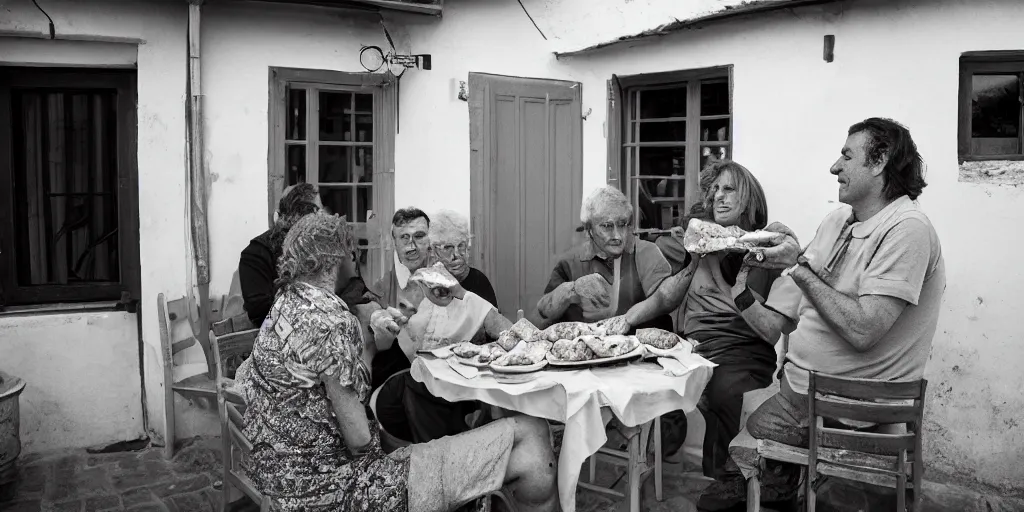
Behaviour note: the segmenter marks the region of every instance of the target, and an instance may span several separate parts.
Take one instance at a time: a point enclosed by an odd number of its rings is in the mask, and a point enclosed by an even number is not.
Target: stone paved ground
[[[220,491],[213,488],[220,479],[219,451],[215,448],[217,440],[189,442],[179,450],[173,461],[165,461],[160,448],[104,454],[90,454],[83,450],[41,455],[29,455],[19,459],[15,481],[0,488],[0,510],[7,512],[86,512],[110,510],[127,510],[141,512],[195,512],[220,510]]]
[[[143,512],[219,512],[221,503],[219,439],[190,441],[180,448],[173,461],[163,460],[161,448],[105,454],[90,454],[83,450],[40,455],[29,455],[21,458],[13,482],[0,485],[0,512],[86,512],[116,510]],[[649,512],[695,512],[698,495],[708,482],[694,466],[666,464],[664,476],[664,501],[656,502],[652,477],[644,483],[642,509]],[[825,484],[819,492],[818,510],[822,512],[858,512],[895,509],[894,495],[870,490],[833,481]],[[967,494],[941,485],[929,485],[926,489],[925,511],[958,511],[999,512],[1024,510],[1024,501]],[[578,495],[578,512],[626,512],[626,501],[580,489]],[[624,467],[602,462],[598,466],[597,483],[622,491],[625,486]],[[251,504],[231,507],[236,512],[255,509]],[[763,506],[764,512],[774,512]]]

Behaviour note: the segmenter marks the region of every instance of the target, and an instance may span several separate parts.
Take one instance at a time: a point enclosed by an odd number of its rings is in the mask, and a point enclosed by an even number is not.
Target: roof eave
[[[721,21],[748,15],[761,14],[773,11],[811,5],[836,2],[841,0],[758,0],[748,4],[732,7],[728,7],[724,10],[698,17],[685,20],[679,20],[651,29],[636,34],[625,36],[579,49],[559,52],[554,52],[556,58],[576,56],[592,52],[599,49],[623,43],[641,40],[653,37],[662,36],[684,29],[691,28],[711,22]]]

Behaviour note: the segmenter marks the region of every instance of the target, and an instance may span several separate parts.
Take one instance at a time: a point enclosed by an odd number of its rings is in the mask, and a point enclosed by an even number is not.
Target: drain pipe
[[[192,244],[196,266],[199,307],[199,318],[198,325],[193,324],[193,333],[203,347],[209,347],[209,338],[211,307],[209,293],[210,274],[209,263],[209,246],[207,204],[207,173],[205,168],[202,105],[200,44],[201,8],[205,0],[189,0],[188,25],[188,132],[187,142],[188,148],[189,174],[191,186],[189,192]],[[209,375],[215,375],[214,357],[208,357],[207,363]]]

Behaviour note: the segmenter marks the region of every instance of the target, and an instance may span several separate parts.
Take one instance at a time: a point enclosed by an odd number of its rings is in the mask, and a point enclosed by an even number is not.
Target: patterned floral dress
[[[286,511],[404,511],[408,509],[409,456],[406,449],[388,455],[381,450],[376,422],[370,420],[371,444],[364,456],[355,456],[349,451],[320,377],[333,375],[346,387],[355,391],[364,405],[370,396],[370,375],[362,359],[362,343],[358,322],[339,297],[328,291],[303,283],[291,284],[280,293],[255,343],[248,370],[240,380],[247,400],[245,435],[254,443],[247,473],[258,489],[274,499],[279,508]]]

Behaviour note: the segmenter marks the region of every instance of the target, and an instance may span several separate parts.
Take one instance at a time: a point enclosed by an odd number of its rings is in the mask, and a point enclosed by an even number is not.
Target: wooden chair
[[[225,369],[225,362],[248,356],[251,352],[259,331],[254,329],[219,337],[212,331],[210,337],[214,350],[214,356],[217,370],[216,387],[218,411],[222,434],[222,457],[223,467],[222,512],[228,509],[230,497],[230,487],[236,488],[258,505],[261,511],[271,511],[272,500],[262,495],[240,467],[249,459],[253,444],[243,435],[244,425],[243,417],[245,406],[242,396],[233,389],[233,378],[229,377]]]
[[[165,441],[164,456],[169,459],[174,456],[175,434],[175,418],[174,395],[178,394],[189,400],[203,399],[216,400],[216,393],[214,360],[211,356],[212,350],[207,347],[208,341],[201,340],[194,335],[197,324],[194,319],[198,318],[198,309],[196,303],[188,298],[182,298],[166,302],[163,292],[157,298],[159,324],[163,357],[165,416]],[[207,361],[207,372],[195,375],[184,379],[176,380],[174,373],[174,356],[197,343],[201,345]],[[187,330],[187,335],[180,334]]]
[[[641,426],[640,432],[629,439],[626,450],[618,450],[606,446],[599,449],[597,453],[589,458],[589,482],[579,482],[577,487],[629,500],[629,511],[639,512],[641,504],[641,489],[644,479],[650,471],[654,471],[655,496],[657,501],[663,501],[663,463],[661,451],[661,429],[660,416]],[[595,484],[596,476],[596,462],[599,457],[617,465],[625,465],[627,469],[627,491],[623,493]],[[653,464],[651,464],[647,448],[653,431],[654,440]]]
[[[816,481],[819,475],[841,478],[881,486],[896,488],[898,511],[906,511],[906,494],[908,475],[912,482],[914,503],[913,510],[920,511],[923,497],[921,484],[923,473],[922,426],[926,380],[896,382],[843,378],[809,371],[808,405],[810,424],[808,450],[768,440],[758,440],[758,469],[763,472],[766,458],[805,466],[806,476],[805,481],[806,511],[814,512],[816,503]],[[843,429],[824,425],[826,420],[836,420],[840,418],[883,425],[906,424],[906,433],[885,433]],[[760,480],[756,475],[748,481],[747,511],[759,511]]]
[[[162,292],[158,297],[158,313],[162,345],[164,374],[165,424],[166,437],[164,454],[166,458],[172,458],[174,454],[175,430],[174,395],[178,394],[188,400],[206,399],[212,401],[216,399],[216,371],[213,345],[210,340],[196,335],[199,331],[199,308],[194,298],[188,297],[167,301]],[[252,329],[251,323],[243,310],[239,277],[236,270],[228,295],[211,299],[211,328],[217,336]],[[206,372],[195,375],[176,381],[174,356],[197,343],[201,346],[205,359]]]

